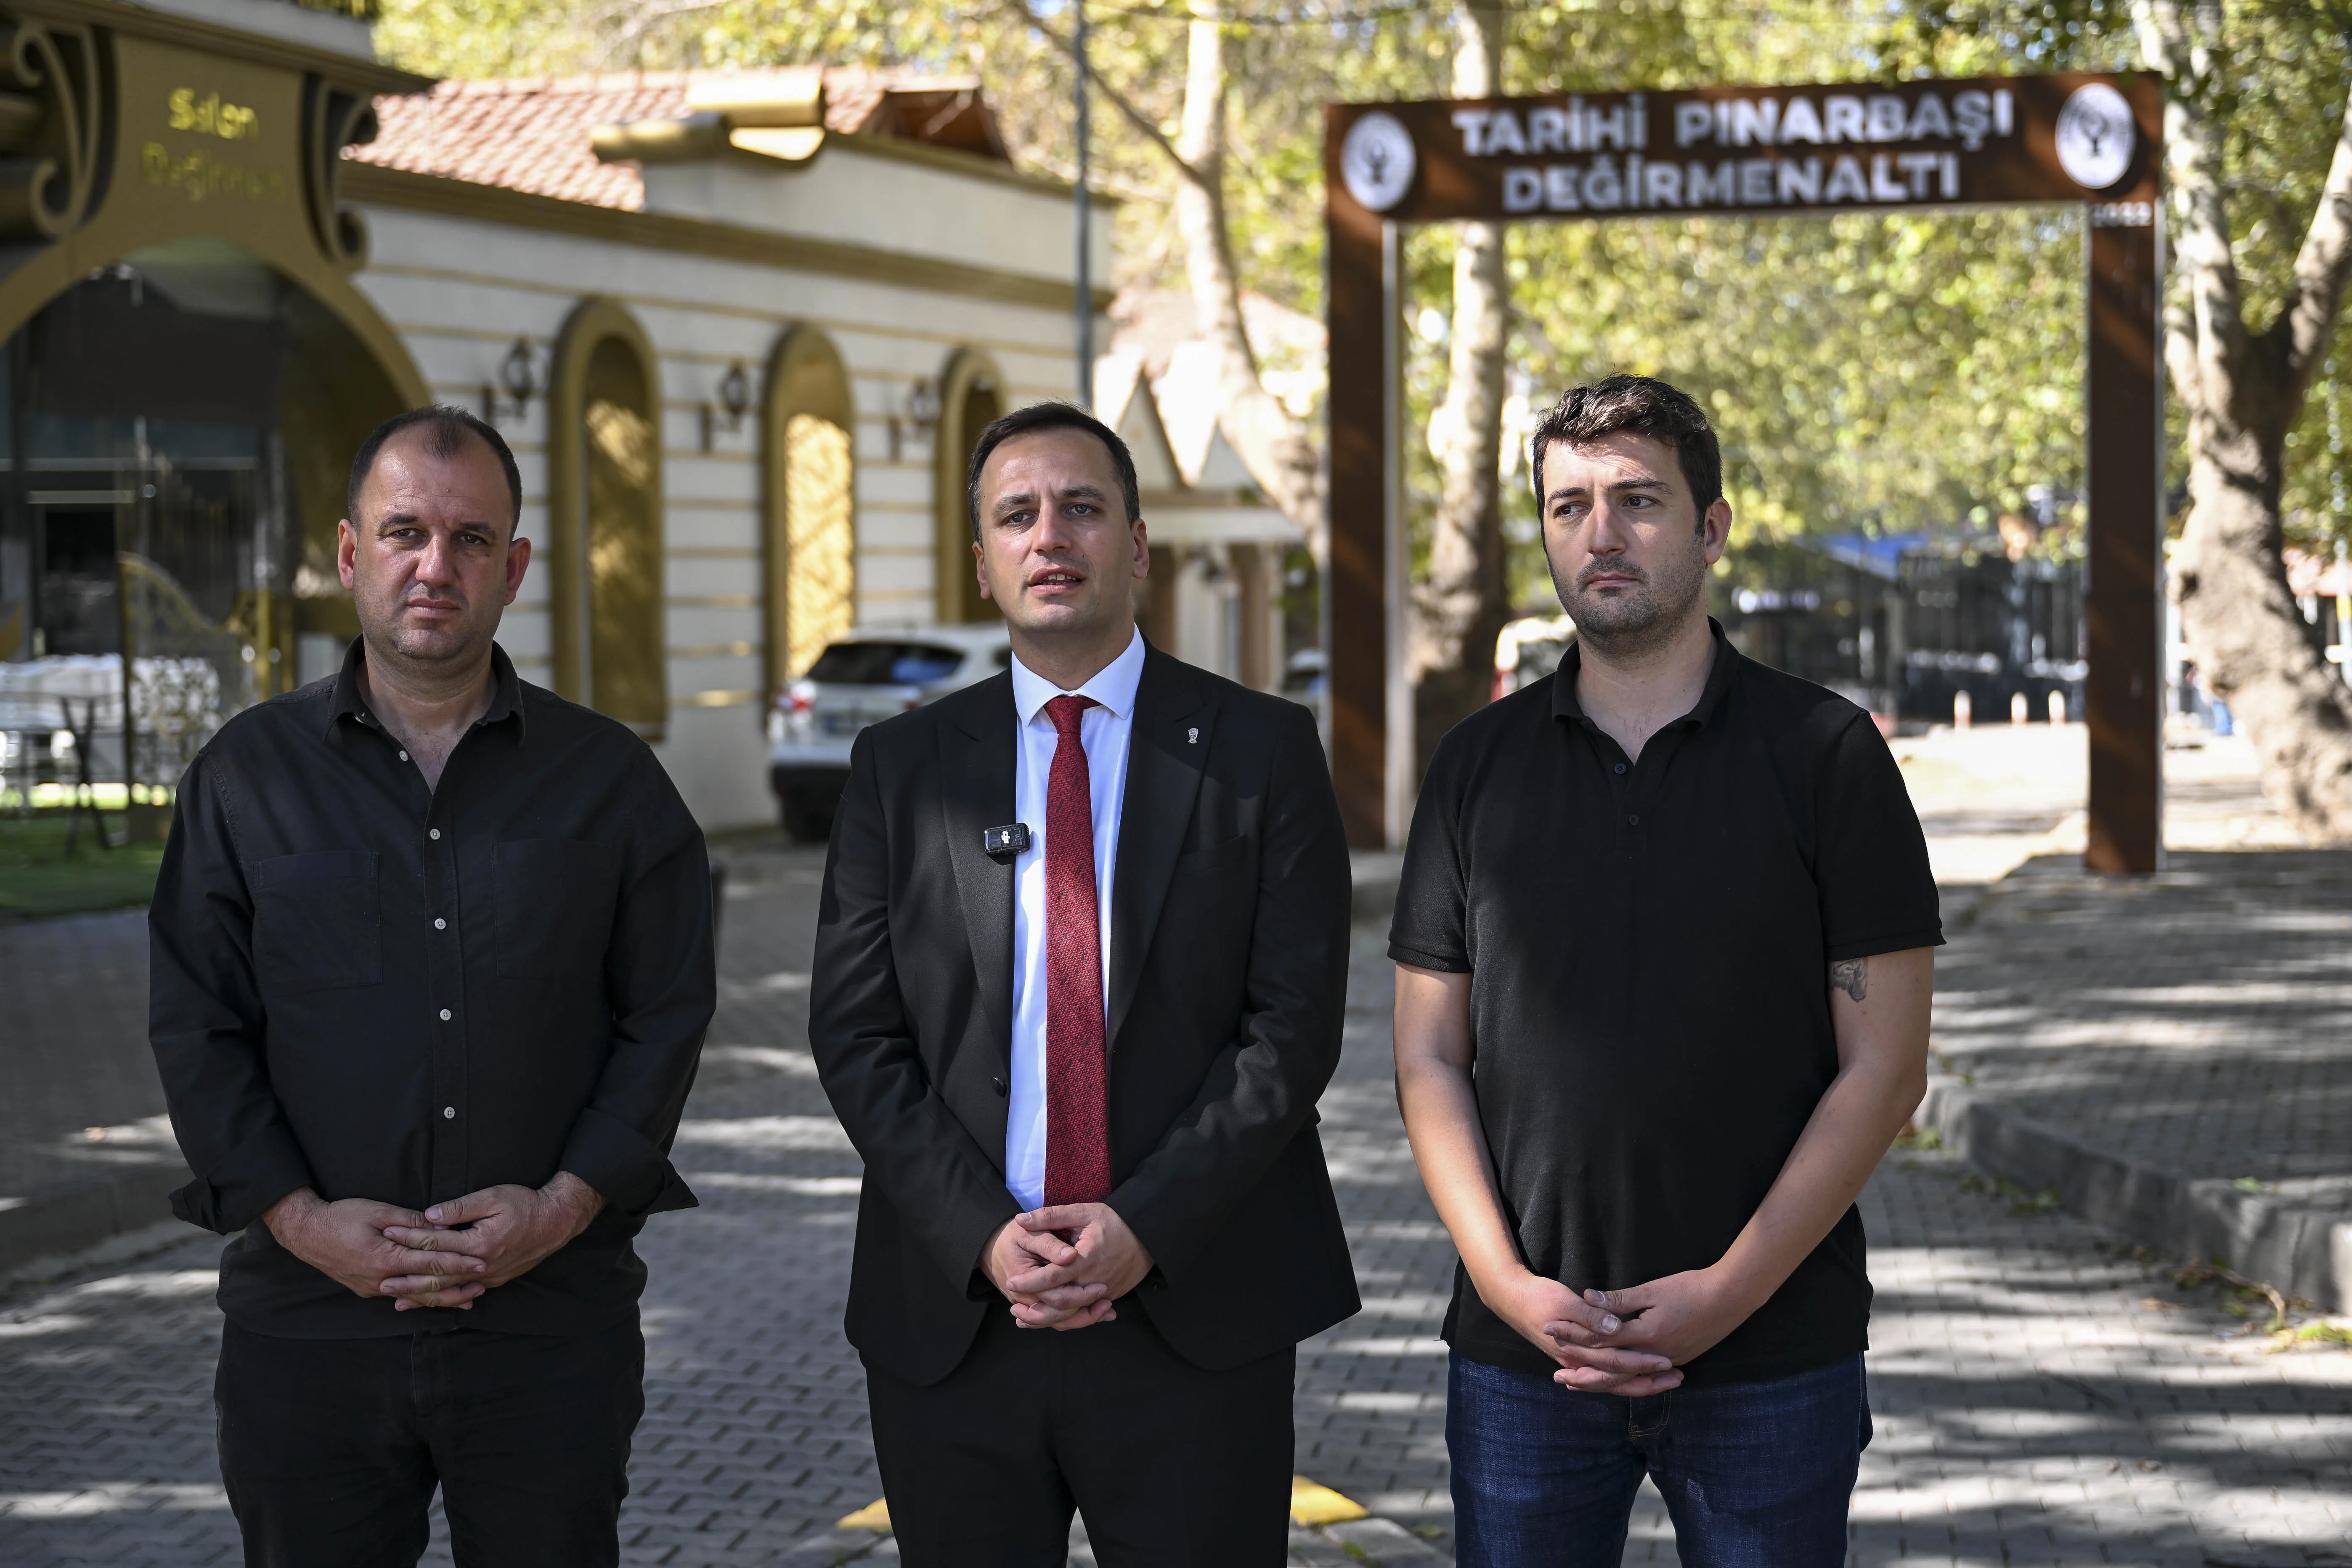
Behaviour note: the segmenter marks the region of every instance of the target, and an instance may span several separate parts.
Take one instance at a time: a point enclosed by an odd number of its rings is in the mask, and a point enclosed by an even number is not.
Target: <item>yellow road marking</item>
[[[1352,1500],[1304,1476],[1294,1476],[1290,1509],[1292,1521],[1303,1526],[1331,1523],[1366,1518],[1369,1511]],[[836,1529],[864,1529],[887,1532],[892,1530],[887,1498],[839,1519]]]
[[[1303,1526],[1332,1523],[1366,1518],[1369,1511],[1357,1502],[1304,1476],[1294,1476],[1290,1510],[1293,1521]]]
[[[836,1529],[866,1529],[887,1533],[892,1530],[887,1499],[881,1499],[862,1509],[844,1516],[836,1521]]]

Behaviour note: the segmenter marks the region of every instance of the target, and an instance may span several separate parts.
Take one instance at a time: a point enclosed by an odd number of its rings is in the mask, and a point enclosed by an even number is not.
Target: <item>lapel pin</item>
[[[1188,743],[1197,744],[1199,733],[1199,730],[1195,727],[1189,728],[1187,732]]]
[[[1023,822],[985,828],[982,835],[984,853],[994,858],[1016,858],[1029,849],[1031,842],[1030,829]]]

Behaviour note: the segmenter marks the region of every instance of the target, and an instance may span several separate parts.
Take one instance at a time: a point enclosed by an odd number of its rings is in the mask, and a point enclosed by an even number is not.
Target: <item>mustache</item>
[[[1638,584],[1648,585],[1650,576],[1643,569],[1629,562],[1595,562],[1591,563],[1579,574],[1576,584],[1579,589],[1589,587],[1596,577],[1602,574],[1630,577]]]

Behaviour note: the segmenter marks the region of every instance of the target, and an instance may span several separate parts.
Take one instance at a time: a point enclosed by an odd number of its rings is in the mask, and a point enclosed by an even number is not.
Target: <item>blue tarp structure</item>
[[[1900,560],[1905,553],[1930,543],[1934,536],[1923,533],[1874,537],[1858,533],[1847,533],[1806,541],[1831,559],[1892,583],[1897,579]]]

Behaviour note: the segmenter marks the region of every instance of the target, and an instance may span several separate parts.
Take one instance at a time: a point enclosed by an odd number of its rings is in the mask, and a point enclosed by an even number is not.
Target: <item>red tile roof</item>
[[[591,146],[590,133],[596,125],[685,117],[690,86],[699,78],[756,79],[769,73],[671,70],[557,79],[442,81],[427,95],[380,97],[375,105],[381,129],[375,142],[345,149],[344,156],[380,166],[429,174],[614,208],[642,209],[643,185],[640,164],[600,163]],[[1004,158],[992,117],[973,80],[829,68],[825,74],[827,129],[835,132],[891,136]]]

